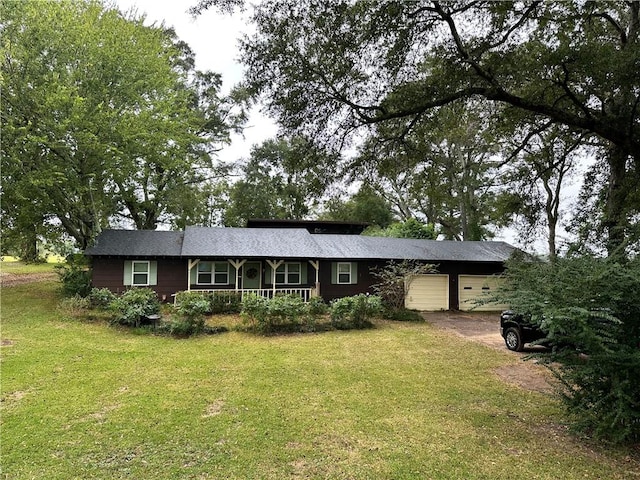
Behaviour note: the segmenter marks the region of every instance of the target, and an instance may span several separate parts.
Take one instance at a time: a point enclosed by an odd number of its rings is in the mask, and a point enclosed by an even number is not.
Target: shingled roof
[[[444,241],[374,237],[355,235],[329,234],[317,235],[311,234],[305,229],[197,227],[187,227],[185,232],[108,230],[101,233],[95,245],[86,251],[87,256],[119,256],[203,258],[207,257],[240,258],[365,260],[410,259],[438,262],[445,261],[505,262],[516,248],[504,242],[484,241],[476,242]]]
[[[168,231],[136,230],[104,230],[97,238],[95,244],[84,252],[88,256],[128,256],[151,257],[177,257],[181,256],[184,232]]]

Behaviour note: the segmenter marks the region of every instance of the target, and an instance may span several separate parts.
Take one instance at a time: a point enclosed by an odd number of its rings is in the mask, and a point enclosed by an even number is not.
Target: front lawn
[[[56,283],[48,282],[5,288],[2,292],[2,428],[1,432],[2,476],[13,479],[125,478],[272,479],[294,478],[395,479],[583,479],[587,478],[628,479],[640,475],[640,463],[631,451],[600,449],[568,435],[562,425],[562,406],[549,395],[526,391],[503,383],[493,370],[520,361],[520,357],[474,344],[423,323],[376,322],[376,329],[262,337],[237,331],[185,339],[140,334],[99,321],[70,320],[57,308]]]

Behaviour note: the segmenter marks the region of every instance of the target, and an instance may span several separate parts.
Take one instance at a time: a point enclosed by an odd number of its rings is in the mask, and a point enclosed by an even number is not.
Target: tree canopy
[[[241,122],[243,113],[234,114],[232,102],[219,96],[220,75],[195,71],[193,52],[172,31],[160,26],[145,26],[144,19],[127,16],[99,1],[64,0],[59,2],[1,2],[0,14],[3,20],[0,53],[2,64],[2,165],[3,179],[2,194],[3,232],[11,232],[19,245],[32,256],[36,237],[58,227],[74,239],[80,248],[85,248],[102,228],[124,216],[138,228],[155,228],[159,221],[170,218],[180,211],[173,201],[191,185],[196,185],[212,174],[212,155],[228,138],[229,131]]]
[[[265,102],[267,109],[287,132],[304,133],[331,148],[342,148],[352,139],[370,135],[372,126],[391,125],[394,136],[405,136],[436,116],[444,106],[479,98],[495,105],[494,115],[560,124],[574,130],[600,148],[599,162],[606,171],[602,224],[610,254],[628,243],[640,207],[634,192],[640,173],[640,104],[640,2],[497,2],[481,1],[449,2],[365,0],[330,2],[311,0],[268,0],[253,6],[252,17],[256,30],[242,43],[242,59],[247,67],[246,88]],[[244,2],[202,0],[198,6],[200,10],[214,4],[230,10]]]

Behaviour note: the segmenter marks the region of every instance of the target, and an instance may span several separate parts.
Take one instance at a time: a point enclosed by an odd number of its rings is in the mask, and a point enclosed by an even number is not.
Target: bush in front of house
[[[339,298],[331,302],[330,309],[331,324],[338,329],[360,329],[372,326],[371,320],[382,311],[382,301],[380,296],[360,294],[355,296]]]
[[[155,292],[151,289],[147,288],[131,288],[110,302],[109,309],[114,315],[111,323],[116,323],[129,326],[138,326],[143,318],[152,315],[158,314],[160,310],[160,303]]]
[[[419,312],[405,308],[390,308],[386,307],[388,308],[383,308],[382,315],[383,318],[388,320],[408,322],[425,322],[424,317],[421,316]]]
[[[203,332],[205,328],[205,315],[209,313],[211,305],[209,299],[202,295],[189,295],[183,297],[176,306],[177,318],[170,322],[168,329],[169,333],[179,336],[188,336],[198,334]]]
[[[309,299],[308,304],[309,314],[313,316],[319,316],[327,314],[329,310],[329,307],[322,297],[317,296]]]
[[[180,305],[183,301],[194,297],[206,299],[209,303],[209,306],[206,314],[227,314],[240,313],[241,309],[241,302],[242,296],[241,292],[237,292],[232,290],[228,291],[205,292],[203,291],[192,290],[190,291],[184,291],[176,293],[176,305]]]
[[[320,308],[318,299],[313,304],[305,302],[300,296],[295,294],[285,295],[278,295],[270,299],[253,294],[248,294],[243,298],[241,315],[245,323],[252,329],[261,333],[272,333],[282,331],[314,331]]]
[[[212,293],[210,303],[211,313],[216,314],[229,314],[240,313],[242,306],[242,296],[241,292],[232,291],[226,292],[217,291]]]
[[[56,266],[55,269],[59,277],[62,287],[62,294],[67,297],[79,296],[82,297],[87,297],[91,290],[91,273],[85,264],[76,261],[65,264]]]
[[[111,302],[117,298],[117,296],[107,288],[92,288],[88,296],[89,303],[92,308],[105,309],[109,306]]]

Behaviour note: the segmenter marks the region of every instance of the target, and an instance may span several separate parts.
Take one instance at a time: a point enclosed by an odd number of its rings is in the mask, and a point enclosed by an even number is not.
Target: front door
[[[242,289],[260,289],[262,285],[261,284],[261,273],[262,269],[261,262],[252,262],[248,261],[243,265],[242,270]]]

